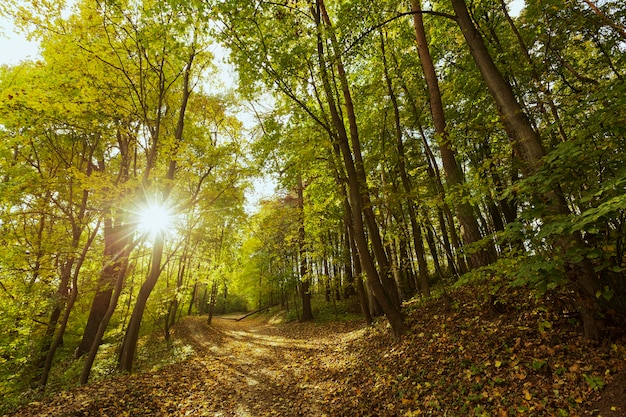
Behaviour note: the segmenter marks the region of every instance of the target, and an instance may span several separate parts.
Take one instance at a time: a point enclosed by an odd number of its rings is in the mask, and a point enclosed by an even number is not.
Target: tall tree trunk
[[[430,288],[427,263],[424,254],[424,247],[420,225],[418,224],[417,219],[414,201],[418,197],[414,195],[412,186],[406,170],[406,157],[404,147],[399,107],[397,99],[388,70],[385,49],[385,41],[381,34],[381,48],[384,73],[388,92],[390,96],[394,111],[394,122],[396,141],[396,150],[398,154],[398,172],[400,176],[406,198],[406,203],[408,210],[415,252],[418,264],[418,273],[420,289],[422,293],[425,297],[430,297]]]
[[[79,273],[86,257],[89,249],[100,227],[100,223],[98,222],[88,238],[76,263],[72,276],[72,285],[64,312],[60,322],[58,331],[46,357],[40,381],[40,386],[46,387],[53,360],[56,350],[61,344],[66,330],[69,317],[78,295],[78,281]],[[73,260],[65,266],[71,271],[71,267],[73,263]]]
[[[191,297],[187,311],[187,315],[190,316],[193,310],[193,306],[196,301],[197,296],[198,282],[197,276],[192,290],[192,292]]]
[[[330,84],[321,34],[322,33],[321,18],[323,17],[328,30],[332,35],[332,28],[322,0],[317,0],[314,12],[318,29],[318,55],[321,73],[327,100],[333,123],[337,131],[336,139],[340,148],[348,178],[350,203],[354,226],[354,236],[364,269],[370,286],[388,319],[394,334],[397,338],[406,332],[406,326],[396,299],[392,291],[387,290],[382,283],[389,280],[389,267],[369,199],[358,137],[354,112],[347,84],[347,80],[337,50],[334,58],[342,88],[351,131],[349,139],[343,120],[335,104],[333,90]],[[365,230],[366,224],[368,229],[373,249],[381,271],[380,276],[375,263],[369,252],[369,246]]]
[[[141,322],[148,299],[161,273],[161,263],[164,247],[164,232],[160,231],[156,233],[152,254],[152,263],[147,277],[138,294],[122,345],[118,360],[118,370],[131,373]],[[189,57],[183,75],[183,88],[177,123],[174,135],[174,147],[165,177],[165,186],[161,203],[167,202],[172,189],[177,165],[176,154],[178,146],[182,143],[186,108],[191,94],[190,85],[190,78],[192,66],[195,56],[195,51]],[[153,137],[153,146],[156,147],[158,137]],[[148,179],[147,175],[144,180]]]
[[[122,253],[132,237],[132,231],[129,224],[125,222],[125,218],[118,216],[115,220],[113,217],[110,202],[104,209],[104,265],[99,275],[95,294],[91,306],[88,318],[81,341],[75,352],[76,359],[80,357],[89,351],[92,345],[99,327],[106,312],[110,305],[113,289],[121,266],[120,262],[124,262]],[[118,127],[116,136],[120,153],[120,164],[116,181],[113,186],[118,187],[127,182],[130,176],[131,162],[133,158],[134,140],[131,136],[122,134],[122,129]],[[97,169],[101,171],[105,169],[105,160],[99,160]]]
[[[300,284],[300,294],[303,309],[302,314],[301,321],[309,321],[313,320],[313,316],[311,304],[310,281],[310,276],[307,264],[307,256],[306,241],[304,219],[304,186],[301,176],[298,177],[297,192],[298,226],[299,266]]]
[[[207,324],[210,325],[214,314],[217,297],[218,287],[217,283],[217,279],[214,279],[212,283],[209,299],[208,311]]]
[[[481,240],[482,236],[475,216],[473,207],[466,201],[467,192],[464,187],[464,180],[462,171],[456,159],[456,155],[450,145],[450,141],[446,128],[446,123],[438,80],[427,43],[421,10],[421,0],[411,0],[415,33],[418,51],[429,94],[431,111],[441,157],[450,190],[455,193],[460,193],[459,201],[455,206],[457,217],[461,225],[462,236],[464,245],[472,244]],[[469,257],[472,268],[476,268],[487,265],[495,260],[495,250],[489,246],[473,250]]]
[[[420,113],[412,94],[402,77],[400,77],[400,85],[407,98],[407,103],[412,113],[423,143],[424,158],[427,164],[427,172],[431,180],[430,184],[436,194],[440,196],[442,207],[438,209],[438,214],[439,224],[443,241],[442,245],[447,261],[450,270],[453,275],[459,276],[466,272],[467,269],[464,260],[460,253],[458,258],[459,266],[457,267],[452,247],[459,252],[459,240],[454,227],[447,228],[443,216],[444,210],[449,219],[453,219],[445,197],[445,189],[443,186],[436,159],[433,154],[420,121]],[[438,276],[443,277],[439,262],[436,265]],[[396,67],[398,66],[396,56],[392,54]],[[436,249],[435,245],[430,245],[431,252]],[[429,231],[432,237],[432,226],[430,226]],[[436,252],[432,259],[438,259]]]
[[[101,322],[110,304],[114,286],[123,263],[124,259],[121,254],[131,238],[130,224],[120,224],[114,225],[111,217],[107,215],[104,221],[104,246],[105,263],[99,275],[98,283],[96,293],[93,300],[88,318],[81,341],[75,352],[76,358],[80,357],[89,351],[92,345]]]
[[[349,233],[344,223],[344,232],[342,235],[341,243],[342,245],[338,252],[342,255],[344,280],[345,284],[343,288],[344,290],[343,296],[345,299],[349,298],[356,293],[355,278],[353,271],[352,260],[352,256],[351,256],[349,239],[350,239]]]
[[[164,236],[162,231],[155,234],[155,240],[153,246],[151,260],[151,265],[146,279],[140,288],[125,335],[119,355],[118,364],[118,370],[130,373],[132,369],[132,365],[139,335],[140,326],[147,301],[161,273],[161,263],[163,255],[164,245]]]
[[[464,0],[451,0],[461,30],[474,60],[497,106],[501,121],[511,141],[512,146],[522,164],[522,168],[528,176],[540,170],[545,152],[539,136],[532,126],[527,116],[523,111],[510,86],[496,66],[470,16]],[[597,308],[595,294],[597,285],[595,272],[586,259],[575,264],[568,262],[565,266],[569,281],[577,292],[577,298],[583,321],[585,338],[599,339],[599,327],[594,315]],[[540,196],[545,206],[544,216],[549,217],[553,215],[570,215],[564,196],[557,185],[550,191]],[[558,249],[565,257],[567,251],[577,244],[582,244],[582,238],[578,232],[570,236],[556,236],[555,243]]]
[[[128,267],[128,260],[132,249],[131,245],[127,245],[119,255],[122,261],[118,270],[116,280],[114,284],[112,297],[103,317],[99,325],[91,345],[84,363],[80,378],[80,383],[85,384],[88,382],[89,376],[102,339],[117,305],[119,298],[121,294]]]
[[[349,202],[346,195],[344,199],[345,214],[345,224],[347,232],[347,242],[350,252],[352,255],[352,263],[354,267],[354,273],[361,310],[365,321],[367,325],[371,325],[373,322],[372,314],[369,305],[367,290],[363,283],[361,260],[354,238],[353,239],[354,233],[352,217]]]
[[[526,60],[530,67],[532,77],[541,92],[544,96],[546,100],[551,113],[558,128],[558,131],[562,141],[567,141],[567,136],[560,118],[557,107],[553,100],[549,85],[543,81],[531,56],[524,40],[508,12],[506,4],[504,0],[500,0],[501,9],[511,29],[515,35],[525,60]],[[545,113],[543,101],[540,97],[538,100],[538,104],[543,113]]]
[[[179,309],[179,301],[177,296],[183,288],[184,278],[186,274],[186,270],[188,259],[186,252],[186,246],[183,251],[183,255],[181,257],[177,274],[176,291],[174,297],[171,302],[168,311],[167,320],[169,328],[170,327],[175,325],[177,318],[177,313]]]

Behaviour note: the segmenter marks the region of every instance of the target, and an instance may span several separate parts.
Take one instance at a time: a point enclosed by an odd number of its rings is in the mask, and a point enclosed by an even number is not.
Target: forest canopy
[[[318,295],[329,302],[353,298],[367,324],[380,315],[389,321],[392,337],[402,337],[407,329],[402,310],[406,301],[475,280],[522,287],[540,297],[552,292],[566,294],[585,338],[601,339],[605,323],[626,313],[625,253],[626,167],[626,7],[621,0],[527,0],[518,15],[511,14],[507,0],[379,1],[284,0],[280,1],[77,0],[73,1],[7,1],[0,10],[40,45],[40,58],[0,67],[0,368],[0,397],[14,397],[23,390],[87,382],[90,376],[132,371],[140,336],[159,331],[168,341],[171,328],[184,315],[251,311],[273,305],[294,309],[301,321],[315,318],[310,299]],[[251,209],[245,203],[253,181],[269,176],[277,185],[276,193]],[[219,77],[226,71],[237,75],[232,86]]]

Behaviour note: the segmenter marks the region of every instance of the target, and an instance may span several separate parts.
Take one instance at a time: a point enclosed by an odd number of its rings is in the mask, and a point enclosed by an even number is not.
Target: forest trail
[[[308,323],[277,324],[270,320],[250,317],[238,322],[227,318],[215,318],[209,327],[205,317],[185,317],[172,331],[177,344],[194,353],[185,359],[154,371],[112,377],[61,393],[18,410],[12,416],[213,416],[267,417],[272,416],[343,416],[414,417],[419,415],[452,416],[479,415],[501,417],[520,415],[623,417],[626,411],[626,334],[616,333],[610,342],[597,344],[587,342],[581,337],[580,328],[560,313],[560,304],[554,299],[554,310],[538,310],[534,299],[515,289],[503,295],[502,312],[494,312],[475,300],[475,292],[467,290],[454,292],[455,308],[448,312],[443,304],[433,300],[417,308],[407,307],[407,322],[412,330],[400,340],[393,340],[383,320],[367,328],[362,322]]]
[[[214,319],[211,326],[207,326],[204,319],[193,317],[184,321],[178,329],[178,336],[191,342],[198,353],[196,360],[207,380],[207,389],[199,396],[191,393],[179,402],[179,411],[184,415],[190,411],[192,415],[255,416],[322,415],[327,391],[337,389],[325,377],[335,372],[342,372],[341,360],[347,341],[354,337],[353,326],[348,325],[341,329],[304,324],[278,327],[263,321],[252,319],[237,321],[220,318]],[[210,378],[215,374],[219,378]]]
[[[166,366],[157,371],[117,378],[95,383],[63,393],[49,402],[35,403],[17,413],[21,416],[233,416],[249,417],[272,416],[323,416],[328,405],[328,392],[341,391],[340,383],[333,380],[333,375],[342,374],[346,366],[342,361],[348,341],[354,338],[362,325],[357,323],[326,324],[322,326],[309,323],[278,326],[253,318],[237,321],[216,317],[210,326],[206,324],[206,317],[187,317],[175,327],[174,336],[193,347],[195,354],[182,362]]]

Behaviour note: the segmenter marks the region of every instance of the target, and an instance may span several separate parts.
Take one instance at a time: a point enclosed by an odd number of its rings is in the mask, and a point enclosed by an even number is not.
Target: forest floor
[[[209,327],[204,317],[187,317],[176,326],[174,337],[193,347],[194,354],[184,360],[155,371],[112,378],[60,393],[48,399],[29,404],[11,415],[20,416],[408,416],[432,415],[439,416],[564,416],[593,415],[606,417],[626,415],[626,338],[615,329],[601,344],[584,341],[574,317],[568,316],[566,300],[553,296],[539,304],[524,291],[509,290],[480,300],[469,286],[454,293],[451,308],[436,300],[405,307],[411,331],[400,340],[393,340],[384,320],[369,328],[358,322],[276,324],[271,318],[247,318],[241,322],[217,317]]]

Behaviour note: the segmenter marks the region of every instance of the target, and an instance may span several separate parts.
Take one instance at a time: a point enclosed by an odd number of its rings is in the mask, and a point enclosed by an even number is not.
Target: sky
[[[0,17],[0,64],[5,64],[14,65],[23,60],[34,59],[38,56],[38,47],[37,43],[28,41],[23,34],[17,34],[14,30],[15,28],[11,21],[3,17]],[[524,4],[524,0],[513,0],[509,6],[510,12],[513,16],[517,16]]]
[[[24,34],[16,33],[15,27],[11,21],[5,18],[0,16],[0,64],[15,65],[24,60],[30,60],[38,58],[38,44],[27,40]],[[247,197],[249,206],[256,206],[256,202],[264,198],[270,197],[274,192],[275,183],[270,179],[258,179],[254,181],[252,192]],[[513,16],[517,16],[524,4],[524,0],[514,0],[509,6],[510,12]],[[250,210],[252,207],[246,207]]]
[[[15,32],[15,27],[11,21],[3,17],[0,17],[0,64],[16,65],[22,60],[35,59],[38,55],[38,43],[28,41],[23,34],[19,34]]]

